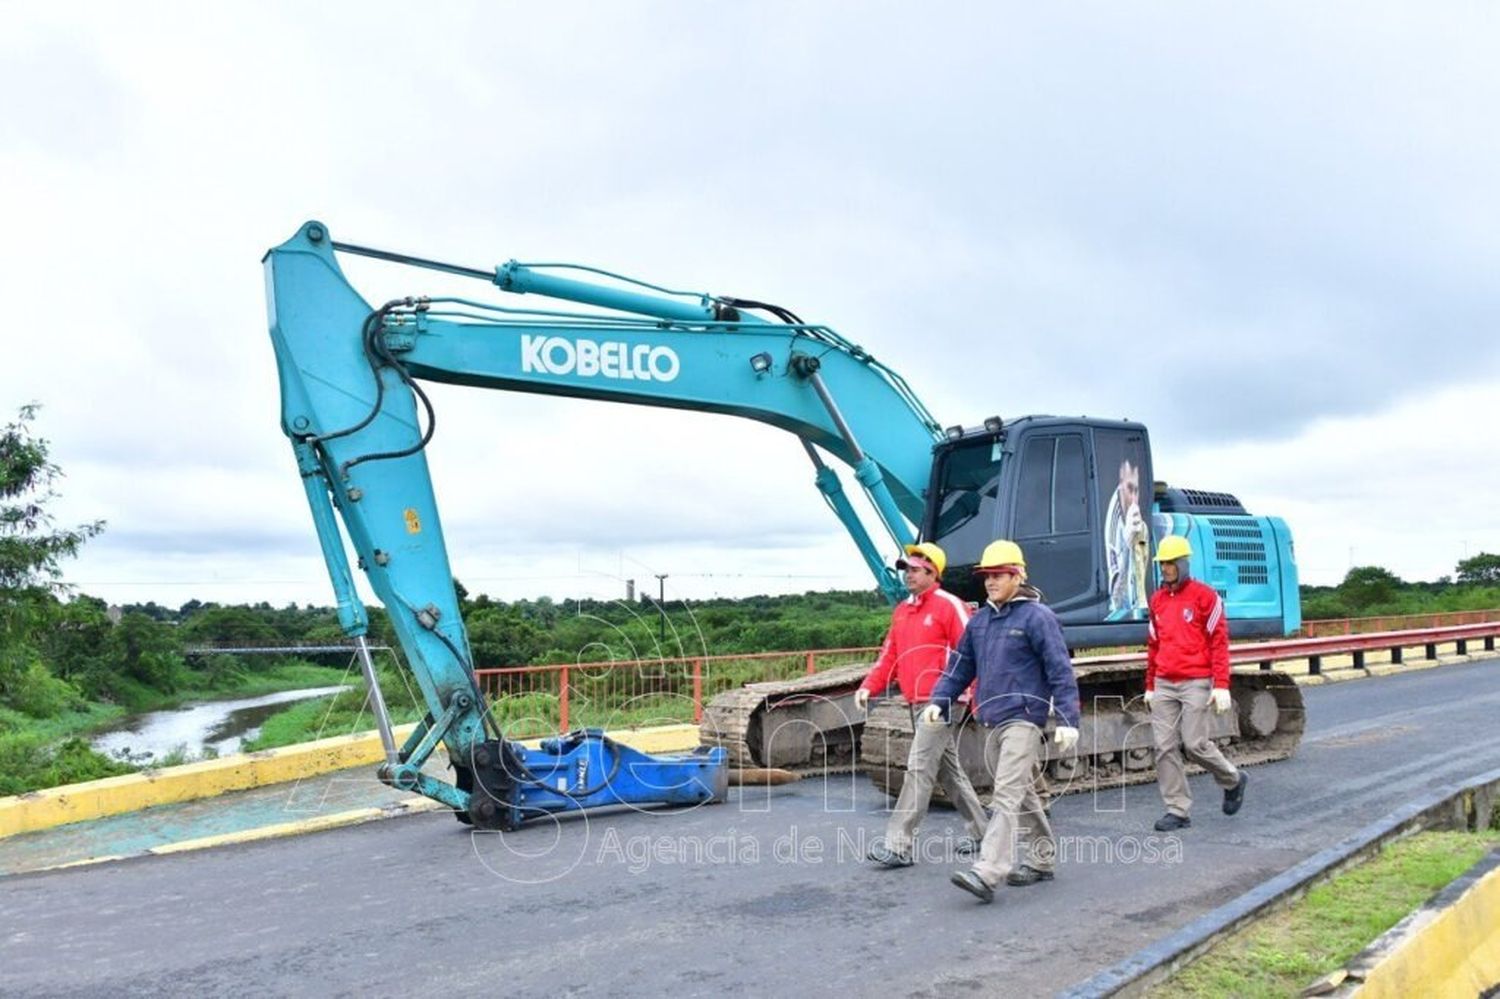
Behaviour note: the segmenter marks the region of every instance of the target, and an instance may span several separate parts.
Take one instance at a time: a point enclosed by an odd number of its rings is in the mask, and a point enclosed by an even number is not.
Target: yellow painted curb
[[[321,739],[314,742],[210,760],[37,791],[0,799],[0,838],[61,825],[135,811],[155,805],[189,801],[377,762],[384,758],[381,743],[374,732]],[[402,726],[396,731],[399,742],[414,726]]]
[[[0,838],[144,809],[152,806],[201,799],[229,792],[271,785],[358,766],[378,764],[384,757],[378,734],[371,732],[318,740],[314,742],[54,788],[0,799]],[[619,742],[650,753],[683,752],[698,745],[698,726],[684,724],[607,733]],[[397,743],[405,739],[414,726],[396,728]],[[534,748],[541,740],[528,740],[524,744]]]
[[[1420,912],[1401,945],[1366,972],[1363,985],[1354,994],[1362,999],[1397,999],[1408,996],[1471,998],[1500,981],[1500,869],[1492,869],[1447,907]]]

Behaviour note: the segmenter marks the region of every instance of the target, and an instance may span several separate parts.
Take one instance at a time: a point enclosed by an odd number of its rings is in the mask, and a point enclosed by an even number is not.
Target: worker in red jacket
[[[905,546],[905,557],[897,561],[910,595],[894,609],[891,626],[877,661],[854,696],[857,709],[864,711],[872,694],[880,694],[895,680],[905,701],[914,711],[925,706],[969,620],[969,606],[939,585],[947,558],[939,546],[929,542]],[[958,759],[955,740],[966,713],[955,710],[947,724],[915,725],[902,789],[888,821],[884,841],[876,843],[869,852],[869,859],[886,867],[907,867],[913,863],[912,848],[917,828],[927,812],[935,781],[940,783],[968,826],[968,838],[959,844],[959,853],[973,853],[989,820],[970,781]]]
[[[1231,709],[1228,623],[1222,599],[1213,588],[1190,577],[1191,546],[1183,536],[1167,536],[1160,542],[1156,557],[1163,583],[1150,600],[1145,701],[1151,712],[1158,784],[1168,812],[1154,824],[1157,831],[1173,831],[1189,827],[1192,799],[1184,768],[1183,755],[1208,771],[1224,793],[1222,812],[1232,816],[1240,810],[1248,777],[1228,761],[1210,737],[1209,710],[1219,715]]]

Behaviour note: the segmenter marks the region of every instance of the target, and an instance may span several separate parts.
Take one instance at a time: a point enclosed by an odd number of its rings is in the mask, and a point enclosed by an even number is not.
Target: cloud
[[[1493,499],[1500,487],[1500,450],[1490,421],[1476,417],[1491,409],[1500,394],[1500,380],[1486,380],[1447,388],[1371,416],[1322,418],[1292,438],[1263,444],[1245,443],[1186,451],[1174,464],[1184,478],[1179,484],[1212,489],[1245,477],[1244,469],[1257,469],[1246,489],[1234,489],[1253,514],[1283,516],[1292,527],[1302,581],[1324,585],[1337,583],[1352,565],[1381,565],[1410,580],[1431,580],[1454,573],[1458,560],[1483,551],[1500,552],[1500,521],[1495,518]],[[1158,453],[1157,477],[1176,475]]]
[[[129,8],[88,4],[8,9],[0,36],[0,210],[13,237],[0,246],[0,287],[10,308],[13,362],[0,368],[0,405],[44,402],[40,427],[68,475],[61,512],[111,523],[76,566],[79,580],[136,580],[174,592],[195,580],[246,593],[327,592],[300,489],[277,419],[279,405],[257,260],[312,216],[343,239],[484,267],[512,258],[587,261],[670,285],[764,298],[831,325],[903,374],[943,424],[1036,412],[1134,417],[1150,425],[1159,470],[1239,493],[1292,521],[1308,577],[1335,577],[1355,552],[1388,553],[1403,575],[1451,571],[1452,553],[1494,531],[1483,462],[1452,463],[1450,436],[1487,455],[1485,388],[1500,382],[1495,271],[1500,256],[1494,12],[1274,4],[1239,10],[953,7],[941,18],[912,18],[909,6],[760,4],[716,10],[711,24],[661,4],[598,8],[360,5]],[[865,586],[864,569],[812,488],[805,456],[786,434],[724,418],[443,388],[432,461],[457,571],[482,576],[522,555],[562,589],[638,558],[688,584],[691,568],[793,590],[813,553],[817,572]],[[455,286],[431,275],[352,263],[348,271],[369,299]],[[1372,454],[1362,429],[1417,425],[1435,397],[1454,431],[1410,434],[1399,457]],[[1360,496],[1371,509],[1398,507],[1412,553],[1360,527]],[[1420,498],[1390,481],[1431,467],[1454,486]]]

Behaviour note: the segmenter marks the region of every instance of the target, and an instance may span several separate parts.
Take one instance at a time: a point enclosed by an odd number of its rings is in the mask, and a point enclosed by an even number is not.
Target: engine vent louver
[[[1213,539],[1215,558],[1221,561],[1235,563],[1238,583],[1246,585],[1269,584],[1267,544],[1261,525],[1253,520],[1222,517],[1207,517]]]

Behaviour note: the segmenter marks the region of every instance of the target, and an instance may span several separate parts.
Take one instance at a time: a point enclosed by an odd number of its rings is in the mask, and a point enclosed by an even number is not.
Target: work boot
[[[1161,832],[1168,832],[1191,827],[1191,819],[1186,816],[1181,816],[1169,812],[1155,822],[1154,826],[1155,830]]]
[[[873,846],[868,853],[868,859],[887,868],[899,868],[912,866],[913,860],[910,852],[899,852],[891,849],[883,843]]]
[[[1224,792],[1222,810],[1225,815],[1234,815],[1239,811],[1242,805],[1246,786],[1248,782],[1248,775],[1241,769],[1237,784]]]
[[[1028,886],[1041,881],[1049,881],[1054,879],[1054,872],[1050,870],[1042,870],[1023,864],[1008,874],[1006,878],[1007,885],[1018,887]]]
[[[994,894],[993,890],[975,871],[965,871],[955,872],[950,878],[951,883],[972,894],[982,902],[987,903],[993,902]]]

